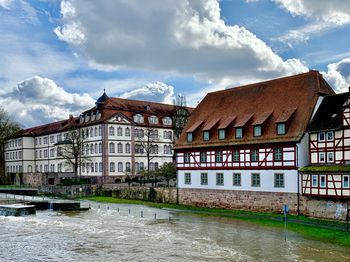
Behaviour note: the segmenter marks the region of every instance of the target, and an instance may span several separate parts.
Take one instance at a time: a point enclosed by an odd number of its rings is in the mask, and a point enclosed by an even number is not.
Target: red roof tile
[[[295,108],[287,108],[286,110],[285,108],[277,118],[275,122],[278,123],[287,122],[297,109]]]
[[[257,114],[253,122],[252,121],[252,125],[261,125],[271,116],[272,112],[273,111],[268,111],[270,112],[264,112]]]
[[[236,116],[232,116],[228,117],[224,119],[222,119],[218,127],[216,128],[219,129],[226,129],[236,118]]]
[[[188,142],[184,131],[175,145],[175,149],[199,147],[218,146],[265,143],[298,141],[302,138],[312,114],[314,108],[318,99],[319,95],[334,94],[332,89],[317,71],[311,71],[306,73],[243,86],[210,93],[206,96],[192,113],[184,129],[185,132],[195,123],[201,121],[211,121],[218,118],[223,119],[232,116],[233,112],[237,117],[234,127],[239,127],[243,126],[243,139],[235,139],[234,132],[234,128],[227,130],[227,137],[223,140],[218,140],[218,130],[212,130],[210,141],[204,141],[201,135],[195,134],[192,142]],[[249,116],[253,115],[260,119],[261,112],[273,112],[269,118],[264,121],[262,137],[253,137],[253,126],[250,124],[244,126],[249,120]],[[276,120],[278,120],[285,110],[292,108],[297,108],[293,115],[289,120],[289,126],[286,134],[282,136],[276,136]]]
[[[205,125],[202,129],[202,131],[209,131],[218,123],[220,119],[213,119],[211,120],[205,124]]]

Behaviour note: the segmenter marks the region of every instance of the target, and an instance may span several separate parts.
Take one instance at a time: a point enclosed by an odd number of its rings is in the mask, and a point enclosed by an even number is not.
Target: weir
[[[0,215],[5,216],[18,216],[31,215],[36,213],[36,210],[35,205],[29,205],[17,203],[18,204],[10,204],[0,205]]]

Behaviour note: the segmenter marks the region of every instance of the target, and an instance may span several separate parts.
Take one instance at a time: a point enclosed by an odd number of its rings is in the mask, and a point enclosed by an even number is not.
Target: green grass
[[[222,217],[244,220],[256,223],[257,224],[268,227],[283,228],[284,225],[282,221],[283,215],[274,213],[265,213],[222,209],[198,207],[183,205],[161,203],[157,203],[139,200],[120,199],[111,197],[96,196],[94,197],[87,197],[82,199],[106,203],[127,204],[132,204],[143,205],[158,208],[164,208],[175,209],[182,213],[189,213],[194,215]],[[345,228],[344,223],[340,222],[317,219],[310,218],[303,216],[296,216],[288,215],[288,230],[303,235],[304,237],[329,243],[350,247],[350,233],[336,229],[329,229],[326,227],[340,227]]]
[[[348,165],[333,165],[327,166],[323,165],[325,166],[306,166],[299,169],[300,172],[350,172],[350,166]]]
[[[15,185],[0,185],[0,188],[7,189],[16,188],[20,188],[27,187],[25,186],[21,185],[23,186]]]

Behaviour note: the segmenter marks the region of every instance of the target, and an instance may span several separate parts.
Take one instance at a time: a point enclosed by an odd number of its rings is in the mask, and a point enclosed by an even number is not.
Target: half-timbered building
[[[323,100],[315,115],[310,123],[308,130],[309,134],[309,149],[310,165],[300,169],[302,181],[302,194],[309,197],[314,197],[332,199],[350,199],[350,107],[350,96],[348,92],[341,94],[326,96]]]
[[[309,164],[309,139],[306,130],[310,120],[315,113],[323,98],[334,93],[332,89],[317,71],[311,71],[306,73],[239,87],[231,88],[207,94],[191,115],[175,147],[178,176],[178,185],[182,202],[210,206],[265,210],[280,210],[281,205],[275,205],[274,201],[289,203],[294,211],[298,208],[297,197],[299,191],[298,168]]]

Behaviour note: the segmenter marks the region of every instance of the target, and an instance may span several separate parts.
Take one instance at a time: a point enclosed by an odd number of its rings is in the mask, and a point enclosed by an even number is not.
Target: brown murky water
[[[86,212],[68,213],[48,211],[38,211],[36,215],[24,217],[0,217],[0,261],[169,261],[333,261],[350,261],[350,249],[316,241],[308,240],[297,234],[289,232],[285,242],[283,230],[266,228],[252,223],[238,220],[186,215],[142,206],[109,204],[109,210],[104,203],[99,209],[97,204],[92,202],[92,209]],[[179,220],[168,222],[169,215]],[[154,213],[161,220],[154,220]]]

